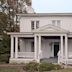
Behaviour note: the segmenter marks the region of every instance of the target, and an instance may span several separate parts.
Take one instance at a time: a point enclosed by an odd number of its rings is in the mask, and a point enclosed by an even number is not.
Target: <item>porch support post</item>
[[[37,36],[35,34],[34,39],[34,46],[35,50],[34,48],[35,55],[33,56],[35,56],[35,60],[37,60]]]
[[[63,36],[61,36],[61,52],[62,62],[63,60]]]
[[[38,60],[40,63],[41,51],[41,36],[39,34],[39,49],[38,56]]]
[[[15,58],[19,57],[18,56],[18,37],[15,37]]]
[[[68,53],[68,38],[66,34],[65,37],[65,51],[66,63],[67,65]]]
[[[15,37],[11,36],[11,58],[15,57],[13,56],[14,54],[14,38]]]

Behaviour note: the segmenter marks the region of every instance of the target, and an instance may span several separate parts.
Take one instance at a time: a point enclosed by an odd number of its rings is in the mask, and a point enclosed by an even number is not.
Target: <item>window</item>
[[[34,42],[31,42],[31,52],[34,52]]]
[[[59,20],[52,20],[52,24],[53,26],[57,26],[60,27],[61,21]]]
[[[31,29],[33,30],[39,28],[39,21],[31,21]]]
[[[39,28],[39,21],[36,21],[36,29]]]
[[[33,31],[34,27],[34,21],[31,21],[31,28]]]
[[[55,26],[56,22],[55,20],[52,20],[52,25]]]
[[[61,22],[60,20],[57,20],[57,26],[61,27],[60,26]]]

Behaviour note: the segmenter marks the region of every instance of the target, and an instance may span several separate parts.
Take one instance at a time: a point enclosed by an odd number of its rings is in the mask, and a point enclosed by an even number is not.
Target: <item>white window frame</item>
[[[34,30],[35,29],[34,25],[35,26],[34,24],[36,23],[32,20],[31,23],[31,30]],[[34,23],[32,23],[33,21]]]
[[[55,26],[56,22],[56,20],[52,20],[52,25]]]
[[[31,30],[38,29],[39,27],[39,25],[40,21],[38,20],[31,20]],[[32,22],[34,22],[34,25],[32,25]],[[38,22],[38,23],[37,24],[37,22]],[[33,27],[32,28],[32,26],[33,26]]]
[[[61,25],[61,20],[52,20],[52,24],[53,26],[57,26],[60,27]],[[58,22],[59,22],[59,23],[58,24]]]
[[[61,25],[61,20],[57,20],[57,26],[60,27]]]
[[[39,20],[37,20],[36,23],[36,29],[40,28],[39,27]]]

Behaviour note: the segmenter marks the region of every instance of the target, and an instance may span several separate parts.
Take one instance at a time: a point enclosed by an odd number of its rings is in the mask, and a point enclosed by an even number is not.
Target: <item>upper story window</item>
[[[33,31],[34,27],[34,21],[31,21],[31,28]]]
[[[52,20],[52,25],[60,27],[61,23],[61,20]]]
[[[36,21],[36,29],[39,28],[39,21]]]
[[[52,25],[54,25],[55,27],[56,21],[54,20],[52,20]]]
[[[57,26],[61,27],[60,26],[61,24],[61,21],[59,20],[57,20]]]
[[[31,21],[31,29],[33,30],[39,28],[39,21]]]

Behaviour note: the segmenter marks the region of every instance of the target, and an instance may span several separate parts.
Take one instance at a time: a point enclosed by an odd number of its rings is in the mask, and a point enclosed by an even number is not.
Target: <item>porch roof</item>
[[[9,32],[6,34],[16,37],[14,36],[23,37],[33,37],[33,33],[31,32]]]
[[[11,35],[33,35],[33,33],[31,32],[9,32],[6,34]]]
[[[32,31],[34,33],[54,33],[52,34],[57,33],[57,34],[60,33],[60,34],[64,33],[65,34],[70,32],[60,27],[51,25],[52,24],[48,24],[48,25],[43,26],[39,28]]]
[[[27,35],[28,36],[29,35],[33,36],[35,34],[66,34],[70,32],[66,30],[61,28],[61,27],[54,26],[50,24],[51,25],[47,24],[49,25],[46,25],[34,30],[31,32],[9,32],[6,34],[11,35],[15,35],[13,36],[17,35],[21,35],[19,36],[24,35],[22,36]]]

